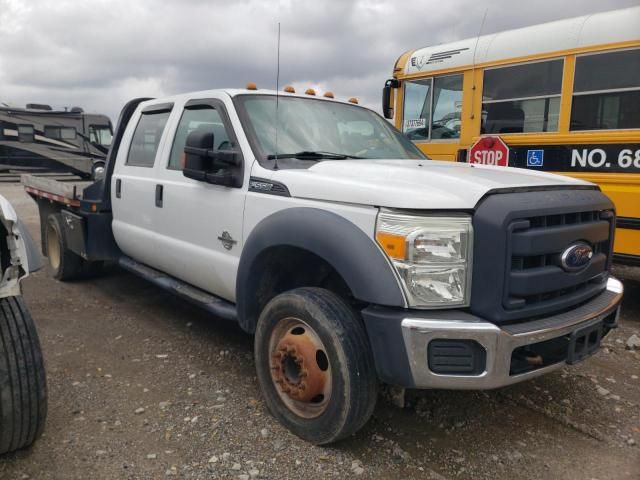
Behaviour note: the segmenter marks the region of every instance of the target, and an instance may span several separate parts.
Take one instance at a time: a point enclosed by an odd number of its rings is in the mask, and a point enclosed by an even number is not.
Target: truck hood
[[[283,183],[294,197],[402,209],[472,209],[484,195],[491,190],[529,187],[591,185],[587,182],[568,177],[521,169],[427,160],[337,160],[319,162],[306,169],[286,169],[274,171],[270,179]]]

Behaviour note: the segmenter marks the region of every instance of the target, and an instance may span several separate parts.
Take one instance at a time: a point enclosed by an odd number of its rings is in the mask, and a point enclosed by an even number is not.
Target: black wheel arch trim
[[[287,246],[301,248],[319,256],[330,264],[342,277],[357,300],[372,304],[401,307],[405,307],[405,298],[391,265],[372,239],[353,223],[338,214],[315,208],[305,207],[294,207],[279,211],[265,218],[255,226],[245,243],[241,256],[236,283],[236,297],[239,324],[246,331],[253,333],[260,313],[254,299],[259,277],[256,273],[261,255],[271,248]]]

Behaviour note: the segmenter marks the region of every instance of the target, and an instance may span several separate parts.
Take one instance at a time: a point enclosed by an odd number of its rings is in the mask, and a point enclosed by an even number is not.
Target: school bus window
[[[429,136],[431,93],[432,78],[422,80],[405,82],[405,86],[403,116],[403,131],[411,140],[428,140]]]
[[[549,132],[558,130],[563,63],[562,59],[536,62],[484,70],[482,118],[482,133],[512,133]]]
[[[463,75],[457,74],[421,80],[405,82],[405,90],[403,131],[411,140],[458,139],[460,135]]]
[[[620,129],[640,128],[640,49],[618,51],[578,56],[576,62],[570,129],[575,130]]]
[[[431,139],[458,139],[460,136],[463,75],[450,75],[452,76],[438,77],[434,79],[433,100],[434,105],[431,126]]]

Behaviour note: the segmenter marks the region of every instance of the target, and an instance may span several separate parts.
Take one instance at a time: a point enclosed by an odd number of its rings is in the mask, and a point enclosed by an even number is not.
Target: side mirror
[[[394,111],[392,98],[393,90],[399,87],[400,83],[397,79],[388,79],[385,83],[382,94],[382,108],[383,114],[386,119],[393,119]]]
[[[184,149],[185,160],[183,176],[208,183],[232,186],[241,186],[242,182],[242,163],[237,152],[230,150],[215,150],[214,134],[210,131],[197,129],[188,135]]]
[[[184,177],[205,181],[206,172],[210,168],[209,152],[213,152],[214,138],[213,133],[202,130],[195,130],[188,135],[184,149],[185,155],[185,162],[183,171]]]

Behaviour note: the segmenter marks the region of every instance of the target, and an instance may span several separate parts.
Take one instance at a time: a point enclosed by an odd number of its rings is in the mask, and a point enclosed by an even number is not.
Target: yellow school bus
[[[396,62],[392,78],[386,81],[383,93],[383,112],[433,160],[468,161],[468,150],[478,141],[489,143],[485,137],[498,137],[508,146],[508,166],[566,174],[597,183],[615,203],[618,217],[614,250],[618,261],[640,264],[640,6],[533,26],[410,51],[401,55]]]

